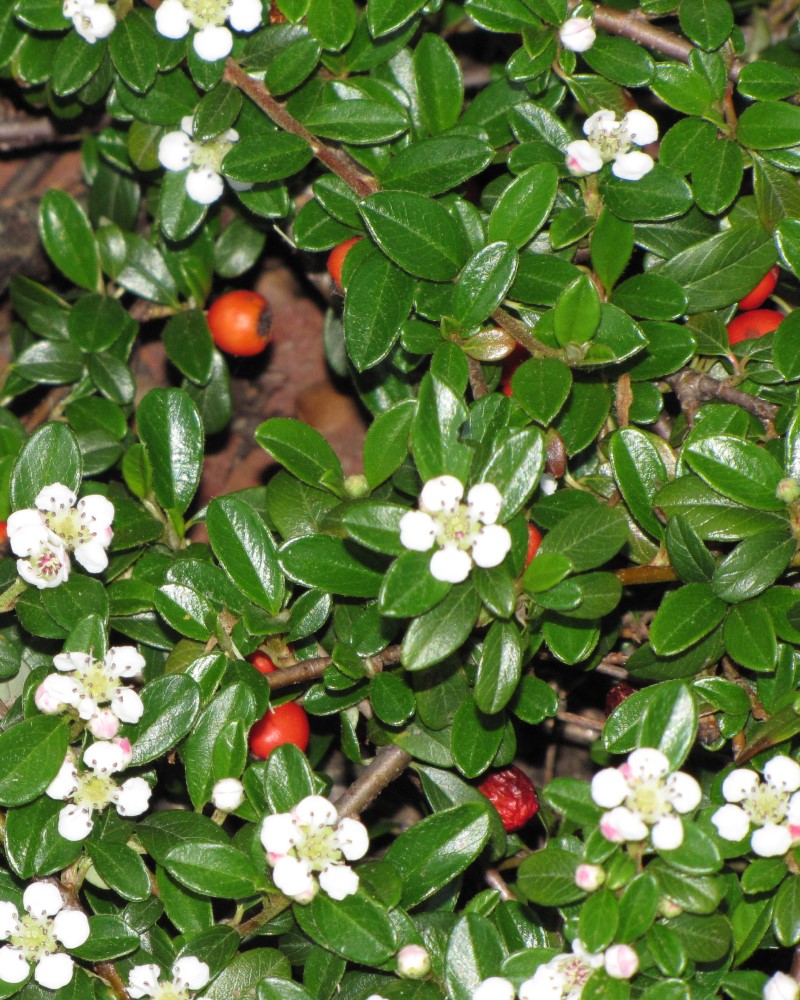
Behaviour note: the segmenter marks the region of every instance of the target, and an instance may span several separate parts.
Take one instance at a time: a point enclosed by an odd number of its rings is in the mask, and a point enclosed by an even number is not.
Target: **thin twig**
[[[331,656],[322,656],[304,660],[290,666],[277,670],[266,676],[271,690],[277,690],[319,678],[333,662]],[[376,673],[384,666],[399,662],[402,648],[398,645],[388,647],[379,653],[368,658]]]
[[[623,586],[638,585],[644,585],[656,583],[671,582],[679,579],[671,566],[657,566],[641,565],[617,569],[615,574]]]
[[[364,812],[386,787],[403,773],[412,760],[411,755],[395,744],[389,744],[379,749],[376,755],[352,784],[335,803],[341,817],[355,817]]]
[[[755,415],[769,428],[777,415],[778,407],[755,396],[732,387],[710,376],[689,369],[685,369],[677,373],[666,377],[665,381],[672,387],[690,423],[692,422],[695,412],[702,402],[717,399],[740,407]]]
[[[378,190],[378,184],[374,178],[363,173],[352,158],[343,151],[326,145],[310,132],[288,112],[285,106],[273,97],[263,83],[250,77],[240,65],[232,59],[227,59],[224,79],[242,91],[282,129],[303,139],[310,147],[315,157],[337,175],[357,194],[363,198]]]
[[[497,869],[493,868],[487,868],[484,873],[484,879],[489,887],[497,891],[503,901],[512,901],[516,900],[516,896]]]
[[[99,977],[109,986],[118,1000],[131,1000],[131,997],[127,990],[126,985],[113,963],[107,962],[99,962],[94,965],[94,972]]]
[[[479,362],[475,358],[468,357],[469,379],[472,395],[475,400],[482,398],[488,394],[488,388]]]
[[[533,357],[540,358],[556,358],[560,360],[564,360],[564,352],[547,346],[536,339],[526,325],[502,308],[496,308],[492,314],[493,321],[530,352]]]

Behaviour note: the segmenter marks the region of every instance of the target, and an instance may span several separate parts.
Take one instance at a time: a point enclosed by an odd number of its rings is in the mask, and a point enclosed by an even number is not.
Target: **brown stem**
[[[329,656],[322,656],[301,661],[291,666],[280,669],[266,676],[271,690],[277,690],[321,677],[333,659]],[[401,647],[397,645],[388,647],[378,654],[369,658],[377,673],[382,666],[400,662]]]
[[[366,197],[379,189],[376,180],[363,174],[355,162],[345,152],[325,145],[310,132],[287,111],[284,105],[273,97],[263,83],[250,77],[240,65],[231,59],[227,59],[224,79],[241,90],[282,129],[303,139],[311,148],[315,157],[346,183],[359,197]]]
[[[516,900],[516,896],[498,870],[494,868],[487,868],[484,874],[484,880],[490,888],[497,890],[500,896],[503,901],[512,901]]]
[[[564,352],[547,346],[534,337],[528,328],[519,320],[502,308],[497,308],[492,314],[493,321],[530,352],[533,357],[540,358],[546,357],[564,360]]]
[[[469,379],[472,395],[475,400],[482,398],[488,394],[488,388],[479,362],[475,358],[468,357]]]
[[[716,399],[739,406],[758,417],[769,428],[778,412],[778,407],[746,392],[734,388],[707,375],[689,369],[685,369],[675,374],[668,376],[665,380],[673,389],[690,423],[698,407],[705,401]]]
[[[623,586],[630,585],[642,585],[676,581],[678,577],[672,567],[642,565],[623,568],[615,571],[615,574]]]
[[[412,760],[411,755],[397,745],[389,744],[379,749],[376,755],[353,783],[340,797],[335,804],[341,817],[355,817],[361,814],[379,795],[386,787],[403,773]]]
[[[118,1000],[132,1000],[125,983],[114,965],[109,962],[102,962],[94,964],[94,971],[97,976],[104,980],[114,993]]]

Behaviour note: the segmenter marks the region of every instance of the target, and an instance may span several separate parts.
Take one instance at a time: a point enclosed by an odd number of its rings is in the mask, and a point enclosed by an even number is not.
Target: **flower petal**
[[[191,990],[201,989],[207,985],[210,979],[210,970],[208,965],[193,956],[185,956],[176,961],[172,968],[173,977]]]
[[[57,887],[52,882],[34,882],[25,889],[22,899],[23,906],[28,913],[39,918],[53,916],[63,909],[64,902],[62,896]]]
[[[193,46],[196,53],[202,60],[212,62],[226,58],[231,52],[233,45],[233,36],[228,28],[210,25],[205,27],[196,33],[193,39]]]
[[[772,786],[786,792],[794,792],[800,789],[800,765],[792,759],[785,755],[778,755],[767,762],[763,770],[764,777],[768,782]]]
[[[77,948],[84,944],[90,935],[90,927],[87,916],[81,911],[73,909],[62,909],[55,917],[53,921],[53,930],[56,937],[67,949]]]
[[[618,154],[614,159],[611,170],[614,176],[624,180],[633,181],[639,180],[651,171],[654,166],[654,161],[647,153],[636,150]]]
[[[463,497],[464,486],[456,477],[449,475],[442,475],[426,482],[420,494],[419,505],[421,509],[430,513],[447,512],[453,512]]]
[[[762,827],[754,831],[751,838],[751,849],[761,857],[781,857],[789,851],[792,841],[791,835],[787,827],[774,824],[766,824]]]
[[[491,483],[480,483],[473,486],[467,494],[467,504],[470,515],[485,525],[493,524],[497,521],[502,505],[503,499],[499,490]]]
[[[483,568],[490,568],[501,564],[510,550],[511,546],[511,535],[505,527],[495,524],[489,524],[481,529],[471,548],[471,556],[475,564]]]
[[[433,546],[437,533],[436,524],[430,515],[420,510],[410,510],[402,516],[399,523],[400,531],[400,542],[406,548],[413,551],[427,551]]]
[[[243,32],[250,32],[258,28],[262,20],[262,6],[260,0],[232,0],[228,10],[228,21],[235,30]]]
[[[657,850],[675,850],[683,843],[684,837],[683,825],[679,816],[671,815],[661,819],[652,827],[651,838],[653,845]]]
[[[467,578],[472,567],[472,561],[469,554],[452,546],[438,550],[431,558],[429,568],[432,576],[438,580],[455,584],[462,582]]]
[[[594,802],[603,808],[609,809],[620,805],[626,798],[630,790],[628,782],[618,768],[605,768],[593,776],[590,788],[591,796]]]
[[[333,900],[341,900],[357,892],[359,881],[358,875],[350,867],[343,865],[328,865],[319,875],[319,882],[321,889],[327,893]]]
[[[746,836],[750,829],[750,819],[743,809],[736,805],[729,804],[718,809],[711,817],[711,821],[716,828],[719,835],[724,839],[734,842],[740,841]]]
[[[165,0],[156,10],[155,18],[157,31],[163,36],[172,39],[179,39],[185,37],[188,32],[191,19],[189,12],[179,0]]]

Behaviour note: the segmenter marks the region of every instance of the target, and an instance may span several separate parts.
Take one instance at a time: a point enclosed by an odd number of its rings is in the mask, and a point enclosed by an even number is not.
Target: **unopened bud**
[[[212,792],[212,802],[215,808],[223,812],[231,812],[237,809],[244,800],[244,789],[242,783],[234,778],[226,778],[215,783]]]
[[[397,973],[401,978],[412,979],[422,979],[431,971],[431,963],[428,951],[420,945],[411,944],[400,949],[397,956]]]
[[[800,499],[800,482],[795,478],[787,477],[780,480],[776,489],[776,498],[782,502],[787,504],[792,503]]]
[[[660,896],[657,909],[660,915],[668,919],[676,918],[684,912],[682,907],[667,896]]]
[[[612,978],[622,980],[631,979],[639,969],[639,959],[635,950],[626,944],[618,944],[607,949],[604,954],[604,964],[606,973]]]
[[[347,477],[344,482],[344,488],[348,497],[352,499],[359,499],[369,495],[370,491],[369,483],[365,476],[360,474],[354,474]]]
[[[575,875],[575,884],[585,892],[594,892],[603,885],[606,879],[606,874],[602,866],[593,864],[580,864],[576,870]]]

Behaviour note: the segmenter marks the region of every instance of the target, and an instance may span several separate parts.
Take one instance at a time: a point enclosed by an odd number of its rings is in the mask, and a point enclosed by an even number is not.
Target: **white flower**
[[[397,973],[401,978],[412,979],[422,979],[431,971],[431,962],[429,953],[424,947],[414,944],[409,944],[400,949],[397,955]]]
[[[21,557],[17,563],[18,572],[25,581],[39,588],[54,587],[68,579],[70,570],[68,551],[73,551],[77,560],[88,572],[99,573],[106,569],[108,562],[106,551],[113,538],[111,526],[114,515],[113,505],[102,495],[90,495],[77,501],[74,493],[62,484],[56,483],[43,488],[35,499],[35,507],[14,512],[8,517],[7,526],[10,546],[15,554]]]
[[[63,6],[64,16],[72,20],[76,32],[86,41],[91,44],[110,35],[116,26],[116,17],[107,3],[97,3],[92,0],[67,0]]]
[[[148,808],[151,791],[147,782],[141,777],[130,778],[120,785],[114,781],[113,775],[123,770],[131,761],[131,744],[126,738],[93,743],[83,753],[83,761],[90,770],[79,772],[70,755],[66,758],[58,773],[46,790],[48,796],[55,799],[71,800],[59,813],[58,830],[61,836],[70,841],[84,840],[89,834],[94,826],[93,815],[114,804],[120,816],[138,816]]]
[[[357,891],[359,882],[358,875],[342,861],[360,859],[368,851],[367,829],[357,820],[346,818],[340,820],[333,804],[323,796],[313,795],[305,798],[288,813],[268,815],[261,824],[260,838],[272,870],[273,881],[281,892],[298,902],[309,902],[320,887],[335,900],[343,899]]]
[[[511,546],[511,538],[506,528],[496,524],[502,505],[502,496],[492,483],[478,483],[469,490],[466,505],[463,501],[464,485],[453,476],[444,475],[425,482],[419,498],[419,510],[408,511],[400,520],[400,542],[406,549],[425,552],[438,545],[429,562],[430,572],[436,579],[451,583],[459,583],[466,579],[474,565],[486,568],[497,566],[504,560]]]
[[[502,977],[491,977],[482,981],[472,994],[472,1000],[514,1000],[516,994],[513,984],[508,980]]]
[[[156,11],[156,26],[159,33],[171,39],[184,38],[191,26],[197,30],[193,38],[193,46],[198,56],[205,61],[214,61],[228,57],[233,47],[233,37],[229,29],[224,26],[226,20],[236,31],[251,32],[261,24],[262,10],[260,0],[165,0]]]
[[[604,884],[606,877],[605,871],[600,865],[584,863],[578,866],[575,873],[575,884],[585,892],[594,892]]]
[[[800,985],[793,977],[781,972],[777,972],[768,980],[763,989],[763,1000],[800,1000]]]
[[[660,850],[673,850],[683,842],[684,831],[679,815],[691,812],[700,804],[701,790],[695,779],[683,772],[670,772],[669,763],[665,755],[658,750],[650,748],[640,748],[631,753],[626,762],[618,768],[607,768],[595,775],[591,784],[591,795],[595,803],[608,810],[600,819],[600,830],[607,839],[615,843],[643,841],[650,834],[653,846]]]
[[[576,176],[582,176],[599,171],[604,163],[613,162],[612,173],[623,180],[639,180],[652,170],[654,163],[649,155],[630,147],[647,145],[658,139],[658,125],[653,117],[639,110],[630,111],[618,122],[613,111],[602,109],[588,117],[582,128],[587,139],[570,142],[566,148],[566,161],[569,171]]]
[[[211,800],[215,808],[223,812],[231,812],[237,809],[244,800],[244,787],[238,779],[232,778],[226,778],[216,782],[212,789]]]
[[[640,151],[631,151],[617,156],[612,165],[612,173],[617,177],[624,180],[639,180],[653,169],[654,161],[649,155]]]
[[[35,981],[47,989],[56,990],[68,985],[73,975],[73,959],[57,949],[59,944],[69,949],[80,947],[89,938],[89,924],[86,915],[80,911],[64,909],[64,901],[58,887],[50,882],[34,882],[25,889],[22,900],[25,913],[21,916],[12,903],[0,903],[0,940],[8,941],[0,950],[0,981],[15,984],[23,982],[28,976],[33,965]]]
[[[144,708],[141,698],[137,692],[120,684],[120,678],[138,675],[146,662],[133,646],[111,647],[102,660],[97,660],[89,653],[72,652],[59,654],[54,657],[54,665],[60,673],[48,675],[36,691],[35,704],[44,714],[57,714],[68,707],[77,710],[78,717],[87,722],[91,734],[99,739],[110,739],[117,735],[121,723],[137,723],[141,718]]]
[[[604,954],[604,964],[606,973],[612,978],[626,980],[632,978],[639,969],[639,959],[635,950],[626,944],[618,944],[607,949]]]
[[[561,25],[559,32],[559,38],[563,47],[572,51],[580,53],[586,51],[592,47],[596,39],[596,34],[591,19],[580,17],[575,17],[568,20]]]
[[[181,131],[172,131],[163,136],[159,142],[158,157],[162,166],[169,171],[179,171],[188,170],[185,183],[188,196],[198,203],[208,205],[218,200],[223,194],[224,186],[220,171],[222,160],[239,137],[235,129],[230,129],[212,139],[205,141],[194,141],[193,136],[193,121],[191,116],[184,116],[181,122]],[[156,18],[170,3],[182,7],[180,0],[166,0],[156,12]],[[229,36],[227,29],[221,29]]]
[[[128,994],[135,1000],[148,996],[156,1000],[188,1000],[188,991],[202,989],[210,981],[210,970],[207,964],[192,956],[185,956],[175,961],[171,971],[172,979],[162,981],[159,967],[154,964],[139,965],[132,968],[129,974]]]
[[[711,816],[711,820],[722,838],[735,842],[744,838],[752,826],[756,827],[751,836],[750,846],[754,853],[764,857],[779,857],[785,855],[794,844],[800,840],[800,765],[786,755],[778,755],[766,763],[761,781],[753,770],[740,768],[729,772],[722,785],[722,793],[727,802]]]
[[[533,977],[522,983],[519,989],[519,1000],[578,1000],[588,979],[594,971],[604,964],[604,956],[600,953],[589,953],[577,938],[572,945],[572,954],[559,954],[537,969]]]

